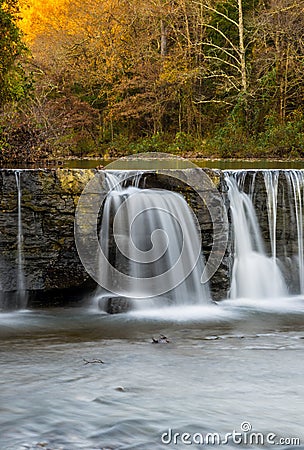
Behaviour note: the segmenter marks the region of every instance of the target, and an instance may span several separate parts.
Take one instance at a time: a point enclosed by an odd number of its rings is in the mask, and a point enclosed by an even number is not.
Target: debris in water
[[[152,342],[153,344],[160,343],[168,343],[170,342],[168,338],[165,336],[161,334],[159,338],[156,338],[152,337]]]
[[[85,359],[83,359],[84,363],[84,365],[91,364],[104,364],[104,362],[100,359],[94,359],[90,361]]]

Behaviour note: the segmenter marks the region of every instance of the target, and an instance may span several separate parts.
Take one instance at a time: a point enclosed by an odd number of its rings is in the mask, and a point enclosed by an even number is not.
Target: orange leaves
[[[31,45],[39,35],[53,33],[51,32],[62,30],[65,28],[67,13],[68,15],[69,2],[66,0],[20,0],[20,14],[22,18],[20,25],[20,27],[24,33],[26,41]]]
[[[55,60],[58,68],[62,65],[77,78],[77,71],[81,75],[87,68],[94,78],[97,73],[108,82],[112,82],[118,72],[125,70],[125,62],[130,56],[130,41],[132,37],[132,19],[124,7],[129,8],[128,2],[121,2],[117,0],[106,1],[90,0],[21,0],[22,29],[35,57],[39,62],[48,63],[52,66]]]

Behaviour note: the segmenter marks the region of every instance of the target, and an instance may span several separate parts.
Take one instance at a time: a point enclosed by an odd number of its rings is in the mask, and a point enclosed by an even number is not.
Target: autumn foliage
[[[13,34],[9,39],[15,51],[12,55],[10,67],[22,64],[22,69],[31,82],[30,95],[18,99],[6,98],[3,102],[1,119],[2,133],[2,159],[24,155],[27,160],[54,156],[111,154],[142,150],[142,143],[154,142],[154,149],[158,150],[161,142],[166,142],[168,148],[196,155],[236,156],[302,156],[304,137],[299,130],[304,121],[303,108],[304,2],[295,0],[205,0],[128,0],[20,0],[19,4],[12,3],[9,12],[13,29],[23,33],[23,40],[32,55],[22,56],[21,47],[16,47]]]

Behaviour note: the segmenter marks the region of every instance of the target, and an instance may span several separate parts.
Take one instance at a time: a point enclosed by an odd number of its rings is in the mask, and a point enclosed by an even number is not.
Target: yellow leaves
[[[30,46],[33,54],[39,61],[45,63],[48,57],[51,65],[58,59],[65,58],[66,66],[72,71],[81,64],[88,67],[96,67],[97,73],[101,64],[108,83],[111,81],[107,73],[111,72],[112,76],[119,71],[123,70],[124,59],[130,56],[129,44],[132,39],[133,30],[130,26],[130,17],[125,8],[130,6],[128,2],[116,0],[101,1],[97,0],[21,0],[21,14],[22,18],[21,27],[25,35],[25,39]]]
[[[24,33],[27,43],[32,44],[38,35],[47,34],[64,29],[68,12],[69,5],[67,0],[20,0],[20,15],[22,19],[20,27]]]
[[[101,2],[97,0],[75,0],[71,1],[65,0],[21,0],[20,2],[22,21],[21,27],[30,43],[38,36],[45,33],[47,34],[51,32],[62,31],[70,35],[74,35],[83,34],[89,37],[93,37],[97,35],[118,35],[122,32],[124,19],[124,15],[120,4],[116,1],[111,1]]]
[[[171,57],[167,58],[163,61],[162,68],[159,78],[160,83],[161,82],[180,85],[185,84],[191,79],[198,76],[199,68],[191,69],[186,59],[184,58],[175,58]]]

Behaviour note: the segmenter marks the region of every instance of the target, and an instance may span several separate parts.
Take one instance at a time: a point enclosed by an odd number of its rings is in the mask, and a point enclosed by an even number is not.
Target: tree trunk
[[[238,26],[239,24],[239,49],[240,55],[241,73],[242,89],[243,93],[247,93],[247,84],[246,63],[245,51],[244,42],[244,28],[243,17],[242,0],[238,0],[239,21]]]
[[[164,57],[167,55],[167,29],[164,21],[162,19],[161,21],[161,46],[160,48],[161,52],[161,56]]]

